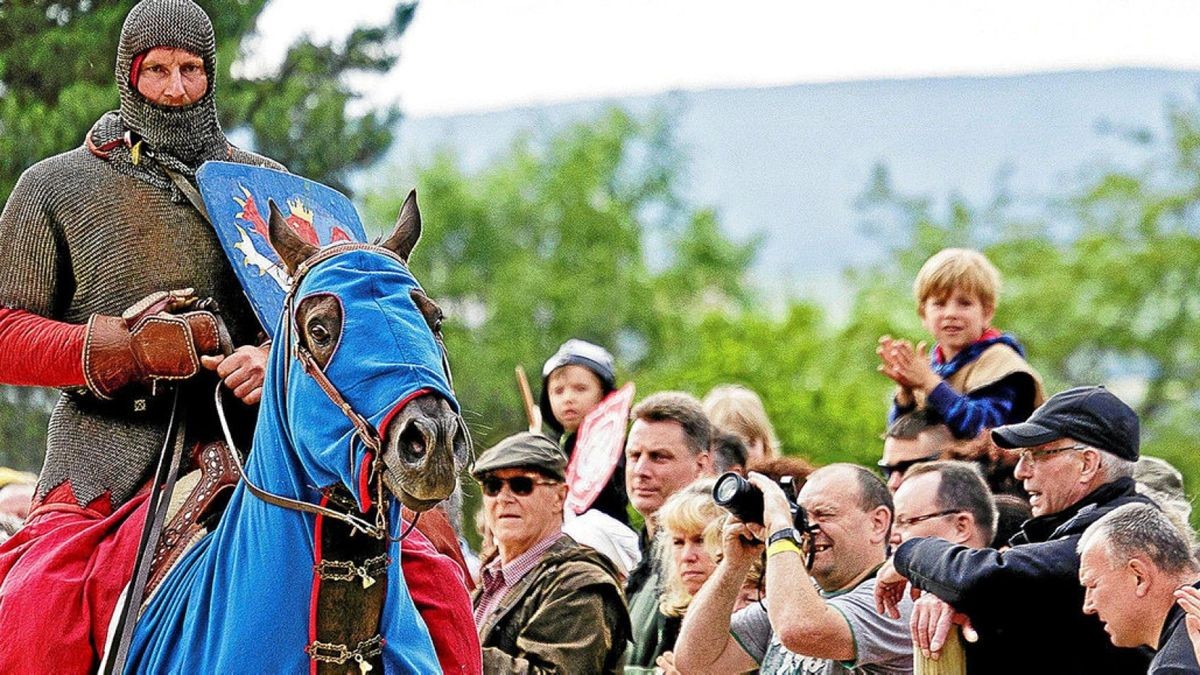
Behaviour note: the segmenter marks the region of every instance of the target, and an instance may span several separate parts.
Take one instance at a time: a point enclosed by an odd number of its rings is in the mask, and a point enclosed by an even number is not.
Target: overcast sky
[[[1031,72],[1133,66],[1200,69],[1200,3],[1191,0],[842,0],[835,2],[785,0],[423,0],[400,44],[401,59],[392,74],[369,84],[372,103],[398,101],[409,117],[424,117],[674,89],[759,86],[858,79]],[[276,63],[293,37],[306,32],[321,40],[346,34],[354,24],[387,20],[393,0],[350,0],[316,3],[306,0],[273,0],[259,20],[260,40],[256,60]]]

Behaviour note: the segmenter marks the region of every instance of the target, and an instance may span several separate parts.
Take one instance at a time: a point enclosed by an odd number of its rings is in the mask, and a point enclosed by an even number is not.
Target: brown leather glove
[[[94,315],[89,319],[84,346],[84,373],[89,390],[101,399],[112,399],[117,392],[133,383],[153,386],[157,380],[182,380],[194,376],[200,369],[200,355],[213,355],[221,353],[221,335],[223,328],[215,315],[207,311],[192,310],[199,302],[191,288],[151,294],[126,310],[121,317]]]

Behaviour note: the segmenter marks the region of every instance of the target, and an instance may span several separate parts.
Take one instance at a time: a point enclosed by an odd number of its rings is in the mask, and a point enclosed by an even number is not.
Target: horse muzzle
[[[451,407],[448,402],[437,394],[426,393],[410,401],[389,423],[383,439],[384,485],[409,509],[420,512],[428,509],[450,496],[456,487],[458,472],[469,453],[469,434],[462,419]]]

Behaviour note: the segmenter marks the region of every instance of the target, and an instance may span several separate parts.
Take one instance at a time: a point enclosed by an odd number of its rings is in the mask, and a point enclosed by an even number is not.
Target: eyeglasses
[[[941,456],[940,452],[928,456],[914,459],[900,461],[893,464],[887,464],[882,459],[876,464],[886,480],[894,473],[899,473],[902,475],[907,472],[910,468],[918,464],[930,462],[938,460]]]
[[[909,518],[897,518],[895,522],[895,527],[900,528],[907,528],[918,523],[934,518],[962,513],[962,510],[954,509],[956,510],[947,510],[916,516]]]
[[[483,493],[490,498],[498,495],[506,483],[514,496],[527,496],[531,494],[535,485],[558,485],[558,481],[538,479],[528,476],[516,476],[508,478],[501,478],[493,476],[488,476],[480,480]]]
[[[1019,454],[1019,459],[1028,462],[1042,459],[1046,457],[1067,451],[1084,450],[1091,446],[1081,444],[1056,448],[1035,450],[1028,449],[1022,450]]]

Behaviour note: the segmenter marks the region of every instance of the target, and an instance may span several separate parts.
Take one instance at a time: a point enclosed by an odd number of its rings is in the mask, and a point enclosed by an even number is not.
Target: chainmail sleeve
[[[0,216],[0,241],[4,242],[4,252],[0,257],[0,306],[26,310],[50,318],[59,318],[64,306],[64,298],[70,297],[72,287],[69,262],[62,249],[62,238],[51,213],[49,187],[53,182],[47,174],[49,159],[32,167],[20,177]]]

